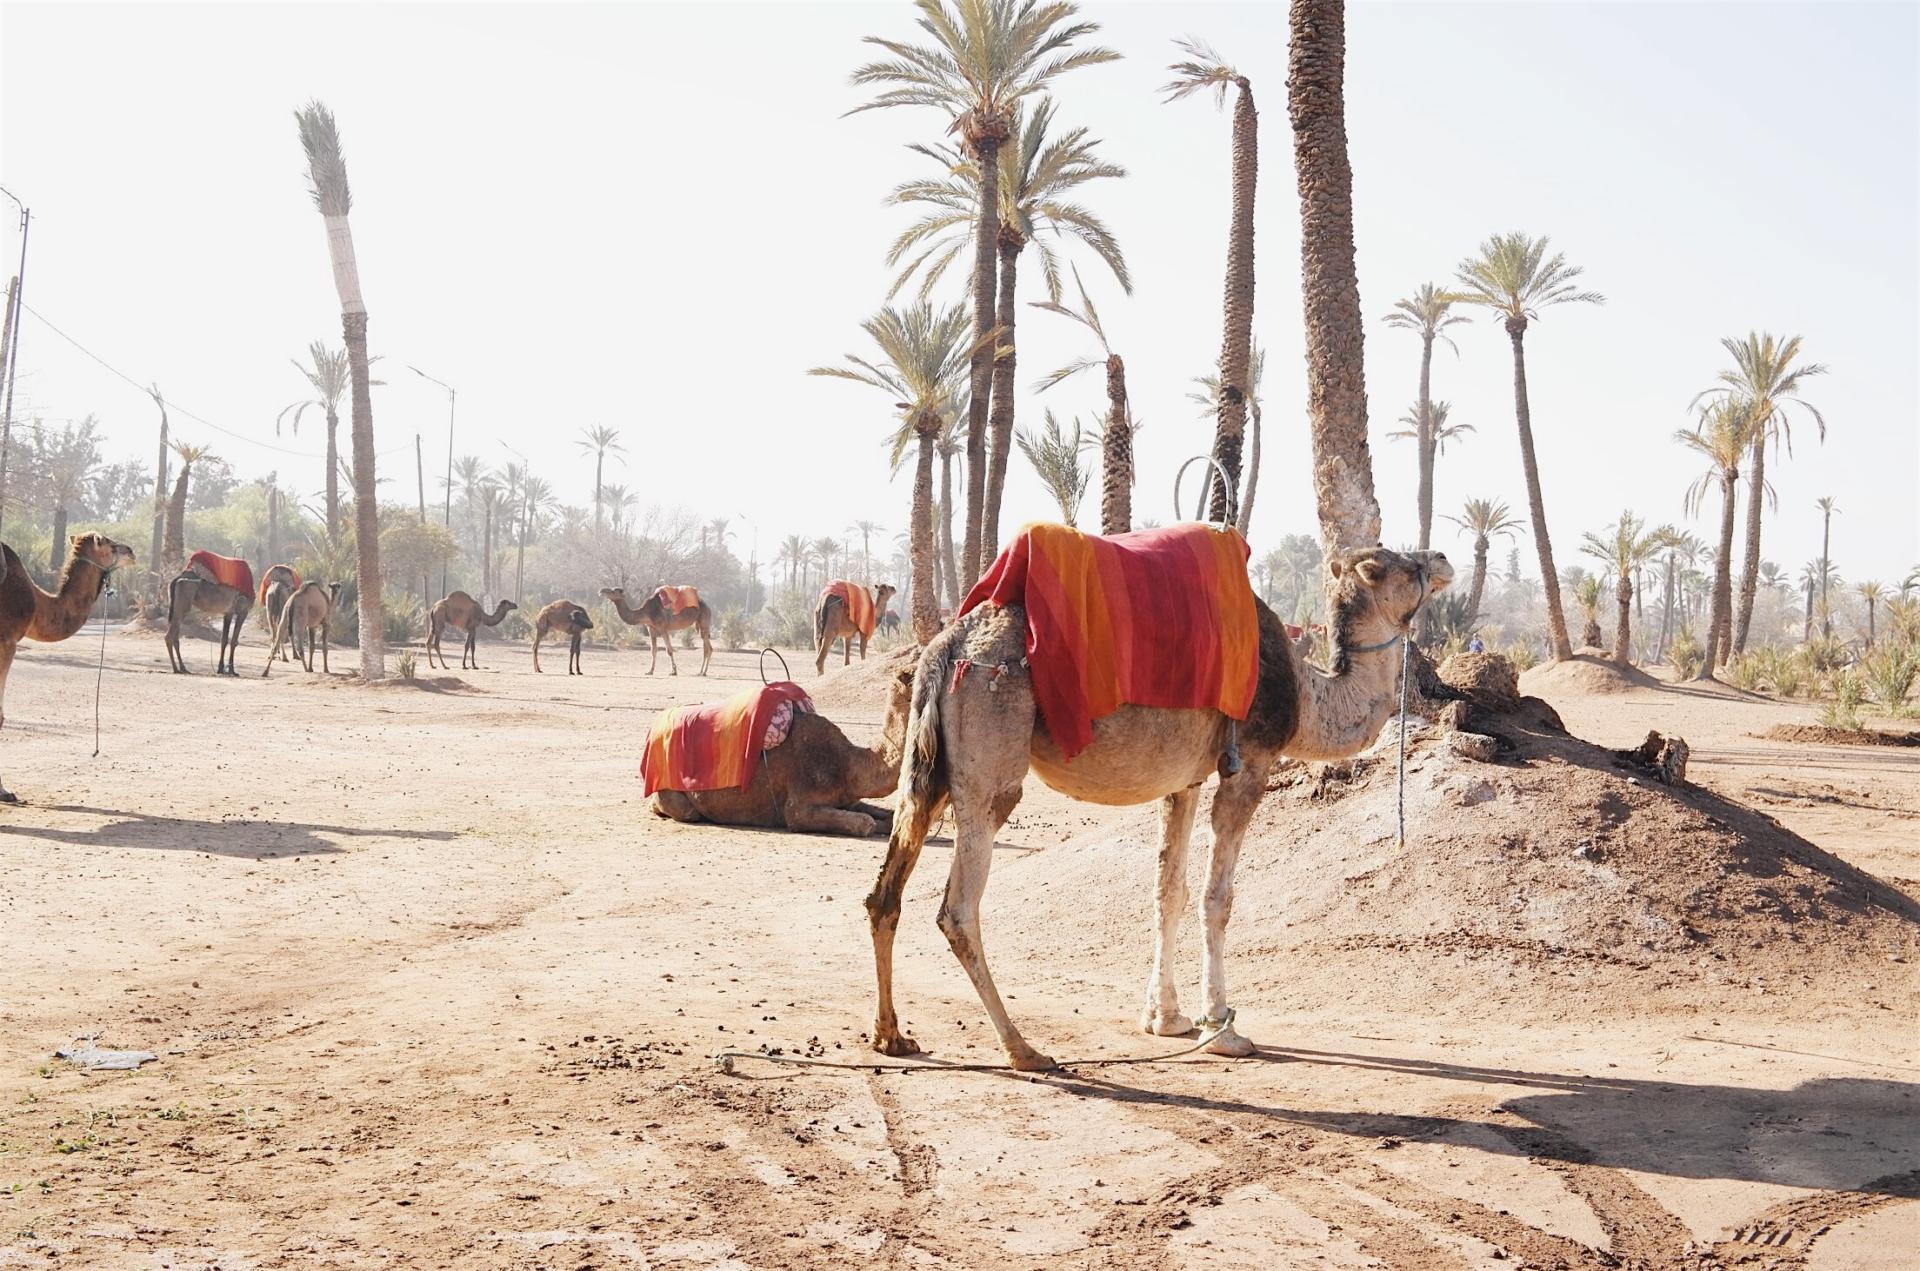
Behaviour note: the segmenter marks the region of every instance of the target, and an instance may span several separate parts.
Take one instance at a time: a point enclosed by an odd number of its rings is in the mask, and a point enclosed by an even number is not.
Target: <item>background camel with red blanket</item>
[[[652,675],[656,669],[659,647],[664,644],[669,656],[671,674],[678,675],[671,639],[673,633],[697,626],[703,649],[703,656],[699,673],[706,676],[712,655],[710,606],[698,597],[697,588],[686,586],[661,586],[637,609],[628,605],[624,588],[603,588],[598,594],[612,602],[620,618],[630,624],[647,628],[652,656],[648,674]]]
[[[891,811],[862,801],[889,796],[897,786],[916,658],[903,654],[890,687],[889,705],[878,744],[864,747],[853,744],[835,724],[818,713],[795,710],[787,740],[763,754],[745,786],[705,790],[658,789],[650,802],[656,814],[683,822],[708,822],[864,837],[891,827]]]
[[[1453,578],[1443,554],[1371,548],[1328,561],[1334,580],[1331,674],[1301,660],[1281,621],[1246,588],[1244,541],[1230,535],[1239,565],[1237,581],[1222,566],[1183,589],[1173,582],[1198,566],[1166,563],[1170,555],[1201,561],[1220,544],[1151,541],[1189,535],[1229,536],[1203,526],[1181,526],[1093,541],[1147,546],[1152,557],[1140,568],[1106,559],[1090,563],[1083,547],[1064,543],[1065,568],[1025,531],[969,596],[962,615],[925,649],[917,674],[892,838],[878,881],[867,901],[876,961],[878,1006],[872,1046],[900,1056],[919,1049],[901,1029],[892,998],[892,948],[904,889],[932,823],[950,805],[957,825],[950,876],[937,921],[972,982],[1014,1067],[1029,1071],[1053,1066],[1012,1024],[985,961],[978,914],[997,832],[1017,804],[1029,768],[1050,787],[1075,799],[1120,806],[1159,800],[1162,805],[1155,948],[1142,1025],[1150,1033],[1175,1036],[1195,1028],[1179,1007],[1168,964],[1187,898],[1186,857],[1202,783],[1221,772],[1212,807],[1212,851],[1205,897],[1201,990],[1211,1053],[1245,1056],[1255,1048],[1228,1023],[1223,949],[1239,846],[1277,760],[1345,758],[1372,744],[1392,710],[1403,642],[1418,611]],[[1256,649],[1252,667],[1207,651],[1233,647],[1250,633]],[[1030,545],[1032,565],[1020,581],[1009,568]],[[1108,566],[1121,570],[1125,585],[1110,588]],[[1108,710],[1114,683],[1124,704]]]
[[[164,642],[175,673],[189,674],[180,646],[182,625],[193,613],[223,618],[215,674],[237,675],[234,659],[247,616],[254,605],[255,592],[251,566],[245,561],[202,550],[192,553],[185,570],[170,583],[168,627]]]
[[[814,627],[817,647],[816,672],[823,675],[826,657],[835,639],[844,640],[843,665],[850,664],[853,639],[858,636],[862,660],[879,618],[896,589],[888,584],[879,584],[871,590],[846,580],[833,580],[824,587],[816,604]]]

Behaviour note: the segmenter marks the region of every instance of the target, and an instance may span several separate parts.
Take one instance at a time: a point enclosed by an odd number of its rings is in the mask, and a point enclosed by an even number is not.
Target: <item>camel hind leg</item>
[[[702,643],[703,655],[699,675],[707,676],[713,650],[710,635],[710,616],[703,601],[698,628]]]
[[[184,579],[176,579],[169,585],[169,603],[168,626],[164,641],[172,671],[178,674],[190,674],[180,647],[181,628],[192,602],[190,596],[183,596],[182,587],[191,588],[191,583]]]
[[[17,651],[16,643],[0,643],[0,727],[4,727],[4,695],[6,682]],[[0,781],[0,803],[10,804],[18,802],[17,796],[5,788],[4,783]]]
[[[1228,1004],[1224,971],[1224,943],[1233,901],[1233,877],[1246,828],[1264,793],[1272,758],[1243,753],[1244,766],[1239,774],[1221,778],[1215,796],[1212,814],[1213,839],[1207,887],[1204,898],[1203,963],[1201,993],[1206,1015],[1200,1023],[1204,1029],[1223,1020]],[[1228,1026],[1206,1046],[1209,1053],[1238,1057],[1252,1055],[1256,1048],[1252,1042]]]
[[[581,665],[582,635],[578,631],[571,635],[569,650],[569,661],[568,674],[573,675],[584,675]]]
[[[1155,900],[1155,948],[1147,992],[1147,1002],[1141,1021],[1143,1030],[1154,1035],[1177,1036],[1192,1030],[1192,1021],[1179,1011],[1177,990],[1170,972],[1175,943],[1189,897],[1186,876],[1192,830],[1198,803],[1198,786],[1168,795],[1161,803],[1161,844]]]

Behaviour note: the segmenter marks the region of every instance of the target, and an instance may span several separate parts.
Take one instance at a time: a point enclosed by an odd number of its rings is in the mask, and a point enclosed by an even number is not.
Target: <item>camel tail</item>
[[[929,645],[916,673],[902,756],[898,798],[892,830],[892,842],[923,842],[932,822],[947,798],[947,770],[942,749],[941,706],[954,663],[953,647],[960,633],[953,629]]]
[[[827,625],[827,616],[829,608],[832,602],[832,598],[826,598],[821,600],[816,609],[814,617],[814,644],[817,649],[824,636]]]

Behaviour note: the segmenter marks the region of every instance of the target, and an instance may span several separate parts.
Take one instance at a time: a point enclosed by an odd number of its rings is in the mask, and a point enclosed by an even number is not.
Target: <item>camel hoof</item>
[[[1253,1042],[1229,1028],[1210,1041],[1204,1049],[1206,1053],[1237,1058],[1249,1057],[1257,1051]]]
[[[1142,1030],[1148,1034],[1158,1036],[1181,1036],[1194,1032],[1194,1025],[1190,1018],[1181,1013],[1162,1014],[1150,1008],[1143,1013],[1141,1020]]]
[[[1029,1049],[1009,1056],[1011,1065],[1016,1071],[1031,1072],[1054,1070],[1057,1066],[1053,1058]]]
[[[20,801],[17,795],[8,790],[0,789],[0,804],[16,804]]]
[[[921,1053],[920,1047],[914,1039],[904,1034],[897,1033],[890,1036],[877,1037],[872,1048],[882,1054],[892,1057],[905,1057]]]

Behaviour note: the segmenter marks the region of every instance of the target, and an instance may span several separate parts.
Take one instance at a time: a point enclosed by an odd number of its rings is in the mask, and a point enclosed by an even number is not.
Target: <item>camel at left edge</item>
[[[135,551],[98,533],[74,534],[70,539],[70,556],[51,595],[37,587],[12,548],[0,543],[0,553],[4,553],[4,576],[0,578],[0,726],[4,725],[4,688],[21,638],[47,643],[67,640],[83,626],[114,571],[135,564]],[[0,802],[15,803],[17,797],[0,785]]]

